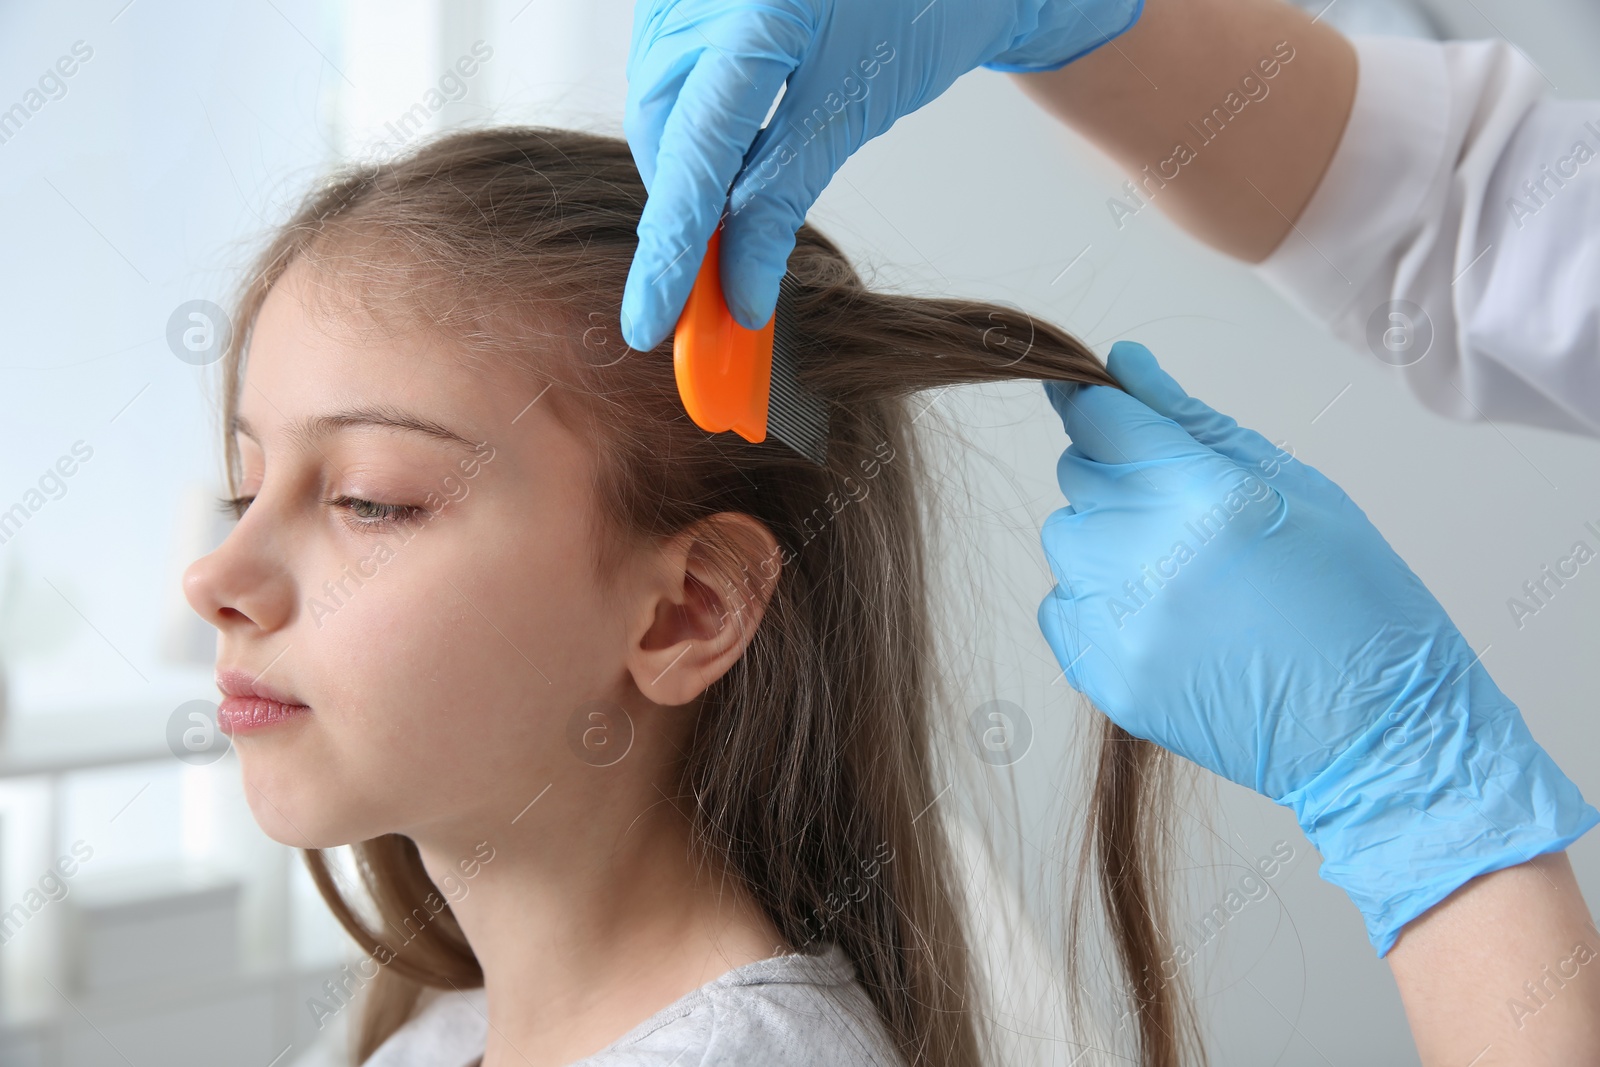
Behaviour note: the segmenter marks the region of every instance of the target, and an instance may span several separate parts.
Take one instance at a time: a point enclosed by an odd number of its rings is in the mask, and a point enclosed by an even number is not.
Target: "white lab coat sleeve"
[[[1455,419],[1517,422],[1600,436],[1600,102],[1550,99],[1546,79],[1516,48],[1504,41],[1435,42],[1401,38],[1355,37],[1360,70],[1352,112],[1330,165],[1292,230],[1258,269],[1270,284],[1353,346],[1395,368],[1426,407]]]

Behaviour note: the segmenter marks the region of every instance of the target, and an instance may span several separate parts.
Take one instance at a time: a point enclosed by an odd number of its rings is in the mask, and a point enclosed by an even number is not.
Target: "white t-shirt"
[[[751,963],[730,971],[690,993],[638,1025],[604,1049],[573,1064],[578,1067],[903,1067],[888,1033],[856,977],[851,961],[836,944],[817,956],[785,955]],[[484,1050],[488,1026],[484,989],[435,994],[365,1061],[364,1067],[473,1067]]]
[[[1517,422],[1600,436],[1600,102],[1552,99],[1543,75],[1508,41],[1439,42],[1388,37],[1353,37],[1360,68],[1352,114],[1326,174],[1289,235],[1258,269],[1271,284],[1345,340],[1391,364],[1426,406],[1454,419]]]

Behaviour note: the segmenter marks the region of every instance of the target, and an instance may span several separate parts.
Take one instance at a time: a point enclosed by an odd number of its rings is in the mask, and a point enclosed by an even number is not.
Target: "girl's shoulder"
[[[757,1064],[772,1067],[903,1067],[891,1038],[856,975],[848,956],[835,944],[820,953],[783,955],[741,966],[700,987],[634,1028],[608,1047],[572,1067],[711,1067],[722,1064]]]

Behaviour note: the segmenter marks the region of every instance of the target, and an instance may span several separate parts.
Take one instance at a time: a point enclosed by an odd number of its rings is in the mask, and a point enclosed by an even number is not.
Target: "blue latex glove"
[[[1600,816],[1529,733],[1517,707],[1500,691],[1438,602],[1338,485],[1256,434],[1187,395],[1142,345],[1120,341],[1109,354],[1108,369],[1126,389],[1051,383],[1045,387],[1071,438],[1056,471],[1070,505],[1048,516],[1041,540],[1058,583],[1039,606],[1038,622],[1071,683],[1120,726],[1291,808],[1323,860],[1321,877],[1345,890],[1363,914],[1371,942],[1382,957],[1404,926],[1471,878],[1565,847],[1600,820]]]
[[[941,94],[959,77],[979,65],[1010,72],[1056,69],[1132,27],[1143,0],[640,0],[636,7],[628,64],[624,130],[649,195],[638,226],[639,243],[622,300],[623,339],[635,350],[651,351],[672,331],[692,286],[707,242],[726,205],[730,213],[721,243],[722,283],[730,309],[743,325],[758,329],[771,317],[796,230],[834,173],[861,145]],[[765,130],[760,126],[786,79],[785,95]]]

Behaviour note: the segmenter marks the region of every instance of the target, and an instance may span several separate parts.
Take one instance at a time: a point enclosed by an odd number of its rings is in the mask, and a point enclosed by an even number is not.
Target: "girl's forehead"
[[[243,371],[235,422],[228,430],[240,430],[268,452],[346,427],[395,427],[393,432],[432,447],[495,452],[497,469],[525,471],[524,479],[548,479],[563,471],[580,478],[594,460],[595,446],[561,417],[556,399],[561,391],[538,372],[543,363],[530,363],[505,353],[475,353],[429,329],[406,330],[403,323],[376,323],[359,302],[331,298],[317,272],[291,267],[269,293],[258,314]]]
[[[296,263],[272,287],[257,314],[244,371],[248,380],[300,385],[353,402],[372,397],[435,399],[447,405],[475,405],[479,400],[492,399],[506,368],[495,361],[469,359],[442,333],[404,315],[388,315],[318,272]]]

